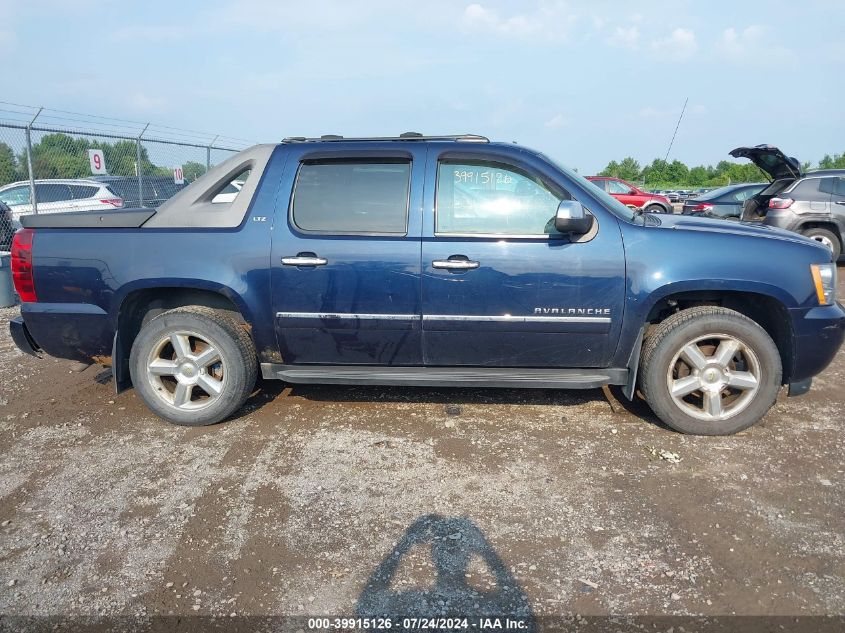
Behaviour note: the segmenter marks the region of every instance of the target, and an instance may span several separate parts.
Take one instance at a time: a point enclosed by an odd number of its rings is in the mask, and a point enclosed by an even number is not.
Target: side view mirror
[[[556,230],[561,233],[582,234],[589,232],[593,225],[594,217],[588,213],[580,202],[573,200],[562,200],[557,209],[554,225]]]

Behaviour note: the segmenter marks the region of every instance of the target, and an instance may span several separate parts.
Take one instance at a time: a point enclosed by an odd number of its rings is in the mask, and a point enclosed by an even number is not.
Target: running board
[[[474,387],[587,389],[611,385],[623,385],[627,382],[628,370],[623,368],[599,369],[540,369],[464,367],[399,367],[365,366],[291,365],[261,363],[262,377],[266,379],[278,379],[295,384],[326,384],[446,387],[451,386]]]

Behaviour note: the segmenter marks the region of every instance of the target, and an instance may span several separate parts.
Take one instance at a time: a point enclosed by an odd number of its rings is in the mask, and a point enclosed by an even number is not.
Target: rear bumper
[[[14,343],[22,352],[40,357],[40,348],[27,329],[26,325],[21,317],[16,317],[9,322],[10,333]]]
[[[841,305],[835,304],[831,306],[823,306],[807,309],[790,309],[794,333],[792,370],[789,378],[791,390],[797,394],[806,390],[802,384],[823,371],[835,357],[845,338],[845,311]]]

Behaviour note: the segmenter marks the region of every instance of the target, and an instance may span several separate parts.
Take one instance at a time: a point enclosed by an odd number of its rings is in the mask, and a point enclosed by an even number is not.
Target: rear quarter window
[[[90,198],[96,195],[99,188],[95,186],[84,186],[72,185],[70,188],[74,199],[83,199]]]
[[[406,234],[411,166],[410,161],[402,159],[369,160],[352,160],[308,161],[300,165],[293,196],[291,215],[294,225],[304,232],[336,234]]]

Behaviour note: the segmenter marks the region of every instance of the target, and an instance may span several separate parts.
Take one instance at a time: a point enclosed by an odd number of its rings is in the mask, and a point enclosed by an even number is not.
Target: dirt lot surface
[[[209,428],[179,428],[152,417],[132,391],[115,397],[108,373],[95,366],[75,374],[69,361],[24,356],[13,347],[5,325],[17,309],[0,312],[0,615],[351,615],[401,607],[411,610],[495,610],[497,605],[537,616],[568,614],[845,614],[845,440],[843,434],[845,351],[817,381],[810,395],[781,401],[759,426],[731,438],[686,437],[668,430],[651,417],[614,409],[602,392],[311,387],[263,383],[237,419]],[[840,269],[840,296],[845,296],[845,270]]]

